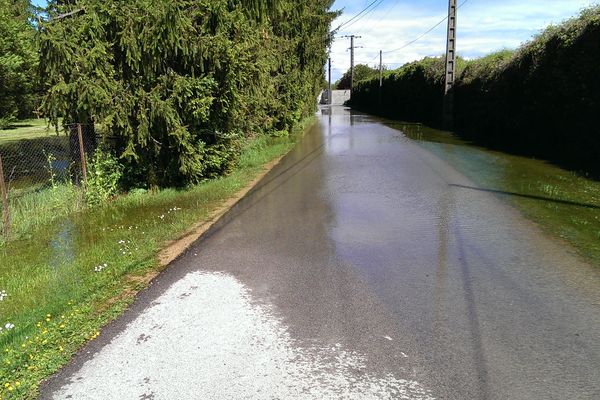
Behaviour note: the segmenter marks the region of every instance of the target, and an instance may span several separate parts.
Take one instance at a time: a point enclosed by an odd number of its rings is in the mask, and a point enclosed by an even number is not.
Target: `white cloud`
[[[469,58],[478,57],[502,48],[515,48],[549,25],[559,23],[563,20],[577,15],[581,9],[596,4],[598,0],[506,0],[502,2],[495,0],[470,0],[459,10],[458,21],[458,53]],[[447,10],[446,1],[437,1],[385,0],[378,9],[339,31],[331,50],[333,69],[333,81],[337,80],[350,67],[349,40],[340,36],[350,34],[361,35],[355,41],[355,45],[364,47],[355,50],[355,63],[368,63],[375,66],[378,62],[380,49],[385,51],[398,48],[417,37],[437,23],[444,17]],[[395,69],[402,64],[429,56],[442,55],[445,51],[446,22],[442,24],[420,40],[400,51],[384,54],[384,63]],[[333,8],[345,7],[355,13],[370,2],[346,0],[337,0]],[[333,23],[333,28],[351,17],[355,14],[344,14]]]

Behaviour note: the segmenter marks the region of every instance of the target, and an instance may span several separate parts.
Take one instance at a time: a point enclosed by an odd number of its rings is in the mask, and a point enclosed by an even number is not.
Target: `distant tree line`
[[[371,79],[379,76],[379,68],[372,68],[365,64],[357,64],[354,68],[354,82],[362,81]],[[334,83],[334,88],[340,90],[347,90],[351,88],[351,71],[347,70],[339,80]]]

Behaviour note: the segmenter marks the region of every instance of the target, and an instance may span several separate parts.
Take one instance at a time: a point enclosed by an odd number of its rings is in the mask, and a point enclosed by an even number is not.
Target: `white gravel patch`
[[[404,399],[431,400],[431,395],[417,382],[395,378],[391,373],[386,375],[373,375],[366,369],[364,357],[339,345],[335,346],[305,348],[297,346],[286,331],[284,324],[270,311],[268,306],[254,304],[250,298],[249,290],[233,277],[226,274],[193,272],[174,284],[156,301],[78,371],[68,384],[55,393],[53,399],[363,399]]]

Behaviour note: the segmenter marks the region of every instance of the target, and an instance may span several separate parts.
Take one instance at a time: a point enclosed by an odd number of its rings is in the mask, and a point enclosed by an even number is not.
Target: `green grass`
[[[32,119],[17,121],[13,123],[6,129],[0,131],[0,145],[5,143],[28,139],[51,136],[57,136],[53,127],[48,127],[46,119],[41,118],[39,119]]]
[[[132,300],[134,294],[144,285],[143,280],[135,279],[159,268],[155,257],[167,240],[174,240],[198,221],[205,219],[213,209],[246,185],[259,173],[265,163],[287,152],[294,145],[294,136],[287,138],[272,138],[260,137],[248,143],[241,156],[238,168],[230,175],[183,190],[168,189],[155,192],[135,190],[101,207],[82,209],[74,204],[80,195],[68,187],[44,191],[23,197],[18,204],[13,204],[15,218],[14,237],[0,247],[0,291],[4,290],[7,295],[0,303],[0,326],[15,324],[13,329],[3,329],[0,335],[0,398],[35,398],[39,382],[68,361],[73,353],[87,341],[97,338],[101,327],[121,312]]]

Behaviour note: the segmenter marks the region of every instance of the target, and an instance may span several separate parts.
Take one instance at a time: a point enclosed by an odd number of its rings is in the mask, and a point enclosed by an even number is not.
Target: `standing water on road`
[[[594,264],[600,266],[600,182],[584,178],[574,173],[540,160],[493,151],[467,143],[450,133],[434,129],[423,125],[388,121],[387,125],[402,132],[408,138],[445,160],[476,183],[479,187],[464,187],[460,189],[485,191],[497,194],[510,203],[518,207],[527,217],[539,223],[545,230],[566,240],[577,248],[582,255],[591,259]]]
[[[82,397],[109,398],[117,391],[124,398],[165,398],[174,393],[177,398],[320,399],[378,398],[423,399],[598,399],[600,394],[600,270],[575,253],[567,243],[548,234],[503,199],[593,209],[597,202],[572,198],[560,191],[534,192],[500,185],[520,172],[511,168],[521,161],[456,142],[413,141],[408,124],[403,129],[409,136],[380,123],[377,119],[339,107],[323,107],[320,119],[295,147],[264,179],[202,238],[158,277],[123,317],[104,330],[101,338],[91,345],[42,390],[42,398]],[[536,163],[523,166],[527,173]]]

